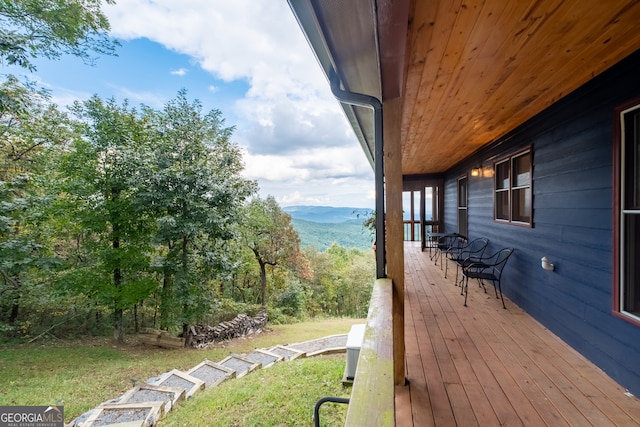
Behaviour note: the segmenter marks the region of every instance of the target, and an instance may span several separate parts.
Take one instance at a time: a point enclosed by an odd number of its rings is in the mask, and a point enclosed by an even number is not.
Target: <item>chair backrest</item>
[[[488,239],[484,238],[477,238],[470,242],[466,247],[461,250],[460,257],[464,259],[469,257],[478,258],[483,258],[484,252],[488,245]]]
[[[463,248],[468,245],[468,243],[465,237],[456,233],[452,239],[450,243],[452,249],[459,251]]]
[[[493,266],[494,272],[499,279],[505,266],[509,258],[515,249],[511,248],[504,248],[497,252],[495,256],[496,256],[495,262]]]
[[[461,238],[461,236],[455,233],[453,233],[441,237],[438,241],[438,247],[444,250],[448,250],[451,248],[459,247],[464,242]]]

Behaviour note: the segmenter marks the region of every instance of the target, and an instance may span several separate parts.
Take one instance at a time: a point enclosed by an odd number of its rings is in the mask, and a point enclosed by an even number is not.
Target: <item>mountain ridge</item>
[[[293,218],[312,222],[323,223],[339,223],[354,220],[363,220],[370,216],[373,211],[372,209],[364,208],[320,206],[297,205],[284,207],[281,209]]]
[[[373,210],[364,208],[337,207],[325,206],[289,206],[282,209],[292,217],[292,223],[301,240],[301,247],[313,247],[317,250],[322,252],[335,243],[346,248],[355,248],[363,250],[371,249],[373,238],[369,232],[363,225],[364,220],[372,214]]]

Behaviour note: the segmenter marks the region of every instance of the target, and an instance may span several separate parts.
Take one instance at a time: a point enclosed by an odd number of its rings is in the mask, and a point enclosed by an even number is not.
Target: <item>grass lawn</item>
[[[363,323],[362,319],[326,319],[317,321],[269,327],[267,331],[250,338],[238,339],[204,350],[189,349],[167,350],[140,345],[133,336],[122,346],[105,339],[94,339],[78,342],[50,342],[42,344],[3,346],[0,351],[0,376],[4,385],[0,390],[0,405],[35,405],[64,404],[66,422],[108,400],[118,397],[130,388],[134,379],[141,382],[173,369],[187,370],[206,359],[218,361],[232,353],[241,353],[278,344],[295,343],[334,334],[347,333],[353,323]],[[345,358],[343,354],[298,360],[259,370],[244,377],[226,382],[215,388],[206,390],[187,402],[183,402],[161,422],[161,426],[311,426],[315,401],[326,395],[348,397],[350,390],[342,387],[341,381],[344,369]],[[344,406],[325,404],[322,408],[323,420],[338,422],[344,417]]]

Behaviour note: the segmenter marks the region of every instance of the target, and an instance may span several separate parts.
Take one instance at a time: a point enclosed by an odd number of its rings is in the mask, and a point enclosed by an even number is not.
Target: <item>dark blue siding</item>
[[[506,246],[516,249],[505,271],[503,290],[512,300],[596,364],[635,395],[640,395],[640,327],[613,315],[613,156],[614,108],[640,96],[640,51],[568,96],[483,151],[447,172],[445,180],[445,229],[451,231],[456,230],[456,179],[480,162],[486,168],[491,168],[493,160],[531,145],[533,154],[533,228],[496,223],[493,219],[493,178],[469,177],[469,238],[486,237],[490,240],[490,252]],[[544,271],[539,261],[544,255],[557,267],[554,272]]]

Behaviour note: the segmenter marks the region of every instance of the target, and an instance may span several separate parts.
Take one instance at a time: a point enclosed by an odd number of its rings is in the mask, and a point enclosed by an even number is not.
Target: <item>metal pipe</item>
[[[324,397],[317,401],[314,408],[314,427],[320,427],[319,411],[322,404],[329,402],[334,403],[349,404],[349,398],[336,397],[332,397],[328,396],[329,397]]]
[[[376,230],[375,234],[376,250],[376,278],[386,278],[385,214],[384,189],[384,173],[383,126],[382,103],[376,98],[372,96],[358,93],[350,92],[341,89],[339,79],[334,69],[331,68],[329,78],[332,92],[339,101],[347,104],[370,108],[374,111],[374,167],[375,179],[376,201],[375,205],[376,213]]]

